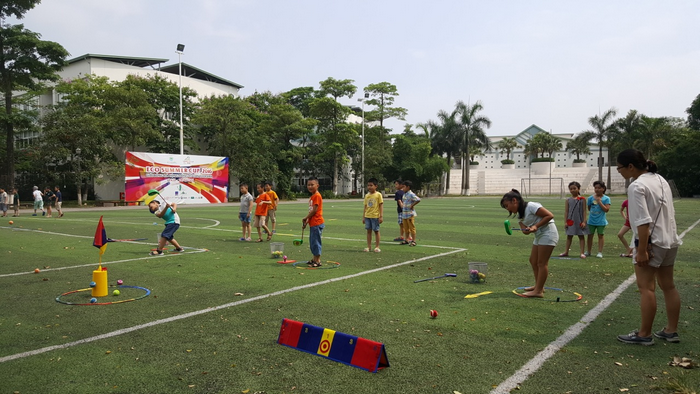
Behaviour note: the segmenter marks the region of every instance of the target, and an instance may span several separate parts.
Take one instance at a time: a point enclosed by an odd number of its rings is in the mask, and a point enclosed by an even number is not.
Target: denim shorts
[[[251,215],[250,215],[246,212],[239,212],[239,220],[242,222],[247,223],[251,223]]]
[[[380,226],[379,219],[377,218],[364,218],[365,222],[365,230],[371,230],[375,232],[379,232],[380,230]]]
[[[174,233],[179,229],[180,225],[180,224],[175,223],[165,224],[165,229],[161,234],[161,236],[169,241],[171,241],[174,237]]]
[[[311,253],[315,256],[320,256],[322,253],[322,233],[325,226],[324,224],[321,224],[317,226],[310,227],[309,240],[310,247]]]

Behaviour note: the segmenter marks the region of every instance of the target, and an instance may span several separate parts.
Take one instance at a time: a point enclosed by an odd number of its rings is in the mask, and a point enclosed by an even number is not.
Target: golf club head
[[[512,235],[512,231],[511,227],[510,222],[507,218],[504,222],[504,224],[505,230],[508,235]]]
[[[455,273],[447,273],[443,276],[448,277],[457,277],[457,274]]]
[[[151,189],[146,193],[150,196],[158,195],[161,194],[157,191],[159,190],[153,189]]]

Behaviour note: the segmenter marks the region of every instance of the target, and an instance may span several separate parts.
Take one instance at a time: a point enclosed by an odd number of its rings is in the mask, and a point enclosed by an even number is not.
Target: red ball
[[[430,310],[430,314],[431,318],[436,318],[438,316],[438,312],[435,310]]]

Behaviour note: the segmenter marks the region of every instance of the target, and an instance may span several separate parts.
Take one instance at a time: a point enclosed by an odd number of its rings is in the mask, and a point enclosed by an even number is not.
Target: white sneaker
[[[364,248],[363,251],[365,252],[369,252],[369,248]]]
[[[599,258],[603,258],[603,254],[600,252],[598,253],[597,253],[596,257]]]
[[[381,252],[380,247],[379,249],[378,247],[374,249],[374,252],[378,253]]]

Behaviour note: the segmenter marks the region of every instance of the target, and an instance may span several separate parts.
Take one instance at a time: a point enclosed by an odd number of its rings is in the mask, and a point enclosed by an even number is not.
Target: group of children
[[[257,242],[263,242],[262,232],[264,231],[267,235],[267,241],[270,241],[276,232],[276,212],[279,201],[279,197],[272,188],[270,182],[264,182],[256,185],[258,197],[255,200],[248,190],[248,184],[244,183],[240,183],[240,200],[239,217],[242,227],[242,237],[238,239],[241,241],[252,241],[252,232],[251,221],[253,222],[253,226],[257,228],[258,236]],[[251,216],[254,201],[256,205],[254,220]],[[268,228],[267,222],[272,223],[272,229]]]
[[[580,258],[584,259],[592,254],[594,236],[597,232],[598,244],[597,258],[603,258],[603,250],[605,243],[605,229],[608,224],[607,215],[611,205],[611,198],[605,194],[607,189],[605,183],[601,181],[594,181],[594,194],[585,199],[580,193],[581,185],[577,182],[572,182],[568,185],[571,196],[565,201],[565,230],[567,237],[565,251],[558,257],[568,257],[574,235],[579,237]],[[627,199],[621,205],[620,213],[625,222],[618,233],[618,237],[625,248],[625,253],[620,254],[620,257],[632,257],[632,249],[624,236],[630,229],[627,208]],[[587,245],[584,239],[588,234]]]
[[[398,222],[400,231],[399,236],[393,240],[403,245],[416,246],[416,237],[415,218],[417,215],[414,208],[421,200],[412,190],[412,182],[408,180],[403,181],[397,180],[394,183],[396,189],[394,198],[397,204]],[[383,223],[383,198],[381,193],[377,191],[378,181],[376,178],[369,179],[367,186],[368,192],[364,199],[364,207],[362,221],[365,226],[367,234],[367,247],[363,250],[368,253],[372,247],[372,231],[375,235],[375,243],[374,252],[382,252],[379,247],[380,239],[380,224]]]
[[[37,211],[41,210],[43,216],[52,217],[52,207],[56,208],[59,217],[63,217],[62,204],[62,193],[59,187],[55,186],[53,192],[49,186],[46,186],[43,192],[39,190],[39,186],[33,186],[33,203],[34,212],[31,216],[38,216]],[[0,188],[0,208],[1,216],[6,217],[10,206],[14,206],[14,212],[13,217],[20,217],[20,198],[17,188],[13,188],[9,195],[4,188]]]

